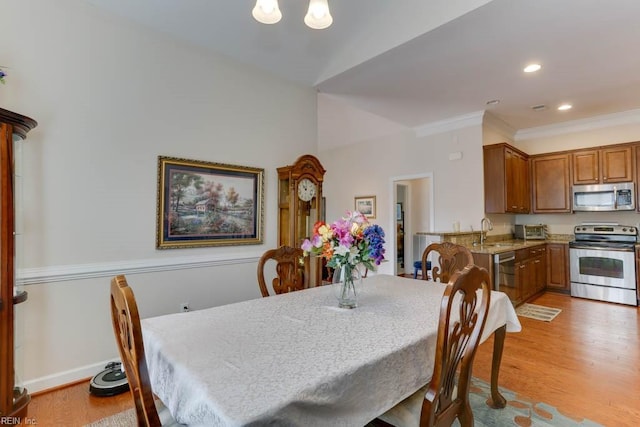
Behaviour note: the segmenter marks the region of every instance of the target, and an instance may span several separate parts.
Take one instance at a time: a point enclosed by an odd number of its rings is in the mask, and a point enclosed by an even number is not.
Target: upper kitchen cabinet
[[[483,146],[485,205],[485,213],[529,213],[530,206],[529,162],[527,154],[505,143]]]
[[[597,149],[580,150],[573,153],[573,185],[607,183],[630,182],[634,180],[633,167],[633,154],[631,146],[621,146]]]
[[[571,213],[571,183],[570,179],[571,165],[571,154],[565,153],[563,154],[549,154],[532,156],[529,160],[531,166],[532,184],[532,209],[533,213]]]

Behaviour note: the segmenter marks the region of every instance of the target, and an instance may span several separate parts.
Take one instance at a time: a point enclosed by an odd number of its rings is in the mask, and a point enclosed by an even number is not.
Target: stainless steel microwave
[[[546,236],[545,227],[543,224],[515,224],[515,230],[514,237],[518,239],[531,240],[545,240]]]
[[[579,185],[573,186],[573,211],[614,211],[635,210],[634,182],[627,182],[625,183],[589,185]]]

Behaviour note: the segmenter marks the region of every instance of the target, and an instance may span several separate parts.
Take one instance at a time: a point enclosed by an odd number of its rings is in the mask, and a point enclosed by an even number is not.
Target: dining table
[[[430,381],[433,369],[441,302],[446,284],[377,273],[363,280],[356,309],[339,309],[332,285],[323,286],[205,309],[143,319],[141,323],[146,360],[153,391],[166,406],[177,422],[191,426],[364,426]],[[490,307],[481,342],[495,334],[492,374],[492,400],[497,407],[504,406],[504,399],[499,393],[497,383],[505,332],[520,332],[521,326],[511,302],[503,292],[491,291]]]

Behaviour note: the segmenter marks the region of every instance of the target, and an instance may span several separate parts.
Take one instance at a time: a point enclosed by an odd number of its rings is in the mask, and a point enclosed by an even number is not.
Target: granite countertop
[[[474,245],[464,245],[473,253],[494,254],[543,245],[549,243],[555,243],[568,244],[568,241],[562,239],[556,240],[552,239],[542,240],[521,240],[516,239],[512,240],[507,240],[494,242],[490,241],[482,245],[478,244]]]
[[[493,254],[506,252],[520,249],[543,245],[549,243],[567,244],[574,239],[574,236],[569,234],[548,234],[546,240],[530,240],[514,239],[512,234],[491,235],[487,236],[484,244],[474,243],[480,241],[480,231],[445,231],[443,232],[417,232],[416,235],[432,235],[440,236],[443,241],[447,241],[467,247],[472,253]]]

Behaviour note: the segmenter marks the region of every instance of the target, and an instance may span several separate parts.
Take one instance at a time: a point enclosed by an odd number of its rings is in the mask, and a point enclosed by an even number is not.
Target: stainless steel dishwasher
[[[505,252],[494,254],[494,269],[495,273],[494,290],[506,293],[513,304],[518,300],[517,290],[515,284],[515,251],[509,251]]]

